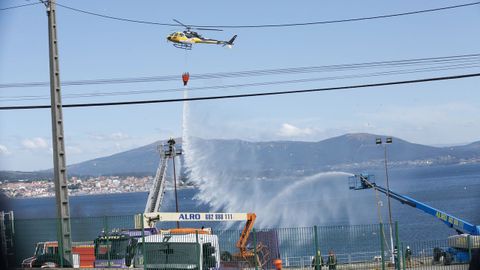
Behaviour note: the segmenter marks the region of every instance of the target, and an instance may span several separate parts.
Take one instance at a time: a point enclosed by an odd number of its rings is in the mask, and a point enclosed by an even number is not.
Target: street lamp
[[[394,249],[393,236],[392,221],[391,204],[390,195],[389,180],[388,176],[387,155],[387,144],[391,144],[393,142],[392,137],[387,137],[386,136],[385,141],[384,145],[381,138],[376,138],[376,143],[377,145],[381,145],[383,144],[384,152],[385,173],[387,189],[388,210],[389,216],[389,225],[391,248],[391,262],[394,263]]]

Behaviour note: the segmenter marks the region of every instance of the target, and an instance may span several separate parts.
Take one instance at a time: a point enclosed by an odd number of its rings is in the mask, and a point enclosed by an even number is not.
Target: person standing
[[[321,251],[319,250],[317,250],[317,252],[312,261],[312,266],[314,269],[315,270],[321,270],[323,263],[324,265],[323,257],[321,255]],[[318,261],[318,266],[317,263],[317,259]]]
[[[409,246],[408,245],[405,251],[406,267],[410,268],[411,266],[412,268],[412,252]]]
[[[337,259],[335,254],[332,249],[331,251],[330,249],[328,257],[327,264],[329,268],[329,270],[335,270],[336,268],[337,263]]]
[[[394,263],[394,268],[396,269],[401,269],[397,267],[399,267],[398,249],[396,245],[395,246],[393,251]]]

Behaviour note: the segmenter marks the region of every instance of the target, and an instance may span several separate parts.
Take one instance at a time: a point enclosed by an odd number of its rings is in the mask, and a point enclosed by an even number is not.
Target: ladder
[[[166,177],[167,165],[168,157],[162,152],[158,168],[154,180],[153,185],[149,193],[144,213],[148,213],[157,212],[160,210],[163,199],[165,187]]]

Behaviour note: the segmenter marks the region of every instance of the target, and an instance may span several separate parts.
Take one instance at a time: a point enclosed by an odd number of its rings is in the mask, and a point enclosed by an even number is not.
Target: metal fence
[[[120,268],[131,267],[143,269],[208,269],[215,268],[246,269],[276,269],[275,260],[280,258],[282,268],[297,269],[318,269],[323,265],[323,269],[467,269],[474,248],[480,248],[480,238],[476,236],[454,239],[403,242],[398,232],[393,236],[395,249],[391,251],[390,237],[382,224],[346,226],[319,226],[296,228],[281,228],[253,230],[243,251],[236,246],[242,230],[221,228],[188,230],[177,232],[163,230],[159,228],[175,228],[176,224],[157,223],[158,231],[134,229],[134,218],[130,216],[111,216],[107,217],[71,218],[72,236],[74,243],[72,250],[73,256],[72,262],[66,262],[60,259],[58,254],[63,248],[57,244],[58,221],[54,219],[15,219],[15,267],[27,266],[40,267],[53,258],[58,265],[81,267]],[[23,260],[35,254],[39,255],[34,262]],[[188,224],[180,224],[183,229]],[[49,255],[39,259],[40,255]],[[195,224],[200,228],[202,224]]]

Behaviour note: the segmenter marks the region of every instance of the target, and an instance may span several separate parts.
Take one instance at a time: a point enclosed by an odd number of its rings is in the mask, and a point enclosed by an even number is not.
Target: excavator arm
[[[236,246],[240,251],[241,254],[244,254],[246,251],[246,247],[247,243],[250,233],[252,230],[255,222],[256,216],[256,214],[252,213],[248,213],[246,223],[244,228],[243,229],[239,239],[236,244]]]

